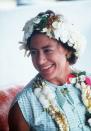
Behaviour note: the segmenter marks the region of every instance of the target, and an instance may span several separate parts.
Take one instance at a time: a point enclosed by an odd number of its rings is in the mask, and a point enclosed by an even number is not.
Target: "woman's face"
[[[43,78],[51,82],[55,83],[61,79],[64,75],[68,69],[69,65],[66,59],[66,54],[67,56],[68,51],[63,48],[62,46],[58,44],[56,40],[51,39],[45,35],[41,34],[37,34],[32,37],[31,42],[30,48],[32,60],[34,66],[39,72],[42,76]]]

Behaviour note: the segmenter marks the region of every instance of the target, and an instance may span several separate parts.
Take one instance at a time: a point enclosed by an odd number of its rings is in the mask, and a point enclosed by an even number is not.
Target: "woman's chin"
[[[42,73],[41,75],[45,80],[50,81],[53,79],[54,79],[54,73],[44,73],[46,74]]]

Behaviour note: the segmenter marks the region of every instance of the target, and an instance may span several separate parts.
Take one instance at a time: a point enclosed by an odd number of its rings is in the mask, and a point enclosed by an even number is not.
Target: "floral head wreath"
[[[80,51],[80,50],[84,51],[83,50],[85,44],[85,40],[84,38],[80,33],[80,32],[75,29],[73,24],[69,24],[64,18],[63,15],[57,15],[53,12],[51,11],[47,11],[39,14],[34,18],[33,18],[26,23],[23,29],[24,33],[23,42],[21,42],[22,44],[22,48],[26,50],[26,52],[30,50],[29,49],[27,46],[27,42],[28,38],[32,35],[34,31],[38,31],[38,32],[46,34],[49,37],[55,39],[62,42],[63,45],[74,50],[74,52],[75,56],[79,57]],[[30,52],[29,53],[30,55]]]

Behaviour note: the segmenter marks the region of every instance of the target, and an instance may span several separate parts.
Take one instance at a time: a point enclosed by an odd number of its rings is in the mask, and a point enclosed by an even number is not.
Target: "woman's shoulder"
[[[28,100],[33,98],[34,97],[33,88],[33,82],[35,81],[36,77],[36,75],[29,83],[24,86],[23,90],[18,93],[15,98],[13,102],[13,104],[20,100],[23,100],[24,98],[24,102],[26,99],[28,102]]]

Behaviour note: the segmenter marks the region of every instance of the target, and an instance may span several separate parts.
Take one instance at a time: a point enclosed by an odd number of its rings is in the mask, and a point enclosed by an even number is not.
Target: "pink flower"
[[[85,81],[87,85],[90,85],[91,87],[91,77],[86,77]]]
[[[77,77],[73,74],[69,74],[67,78],[67,83],[70,84],[70,78],[73,78]]]

